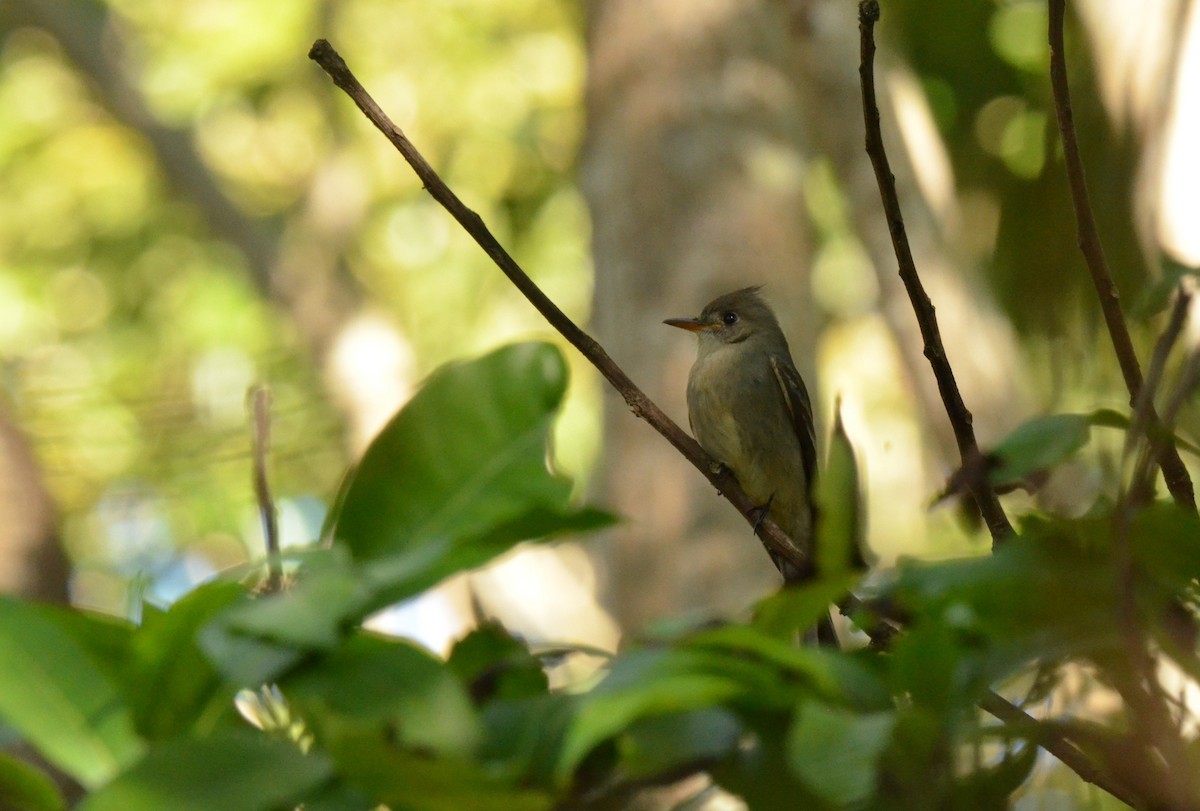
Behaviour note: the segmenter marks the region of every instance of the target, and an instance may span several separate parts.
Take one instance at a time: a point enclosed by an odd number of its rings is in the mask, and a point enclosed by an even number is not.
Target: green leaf
[[[1039,749],[1033,742],[1025,742],[1016,748],[1007,750],[1002,758],[993,765],[978,768],[961,779],[953,789],[958,801],[951,807],[966,808],[987,808],[1006,809],[1011,807],[1009,802],[1012,793],[1029,778],[1037,762]]]
[[[0,716],[22,734],[45,758],[87,787],[99,785],[137,757],[144,746],[135,731],[130,709],[124,704],[107,674],[93,663],[86,651],[39,607],[0,596]]]
[[[212,702],[222,696],[231,702],[234,692],[233,686],[225,685],[199,646],[197,639],[201,627],[217,613],[242,597],[246,590],[237,583],[215,581],[199,587],[176,602],[166,611],[145,612],[142,626],[134,634],[126,671],[127,699],[131,705],[139,731],[150,739],[163,739],[184,734]]]
[[[428,752],[465,755],[471,752],[479,740],[480,730],[479,720],[462,684],[444,662],[410,642],[359,634],[328,655],[320,658],[286,679],[281,686],[289,699],[317,704],[326,710],[375,728],[382,728],[385,723],[395,730],[398,744]]]
[[[471,761],[417,754],[388,746],[377,736],[348,736],[330,741],[330,750],[337,762],[339,773],[377,802],[406,811],[542,811],[551,807],[551,797],[512,784],[505,780],[491,775]]]
[[[233,605],[221,615],[220,620],[226,628],[233,632],[268,640],[301,650],[327,650],[336,646],[347,623],[363,617],[371,600],[371,588],[341,550],[322,550],[305,556],[303,569],[289,588],[277,594],[259,596]]]
[[[851,702],[857,706],[873,708],[891,706],[893,700],[878,668],[878,660],[867,655],[838,653],[818,648],[797,646],[768,635],[751,626],[727,625],[698,634],[688,642],[692,647],[718,651],[738,659],[759,660],[778,671],[781,677],[791,683],[799,679],[804,687],[832,700]],[[790,706],[796,694],[793,690],[774,695],[757,697],[756,702],[762,706]]]
[[[719,707],[711,707],[688,712],[643,718],[631,725],[618,743],[621,769],[634,779],[647,778],[668,773],[677,766],[718,760],[736,749],[743,734],[743,725],[734,713]]]
[[[0,808],[9,811],[62,811],[65,807],[64,799],[51,778],[40,770],[21,760],[0,751]]]
[[[491,772],[506,774],[523,785],[533,785],[551,788],[558,786],[559,755],[568,730],[573,722],[579,696],[560,693],[551,693],[529,698],[506,701],[494,701],[484,706],[483,715],[485,737],[478,756]]]
[[[548,689],[548,680],[540,660],[531,654],[523,644],[514,638],[497,622],[482,624],[454,645],[447,663],[469,690],[476,702],[491,700],[509,700],[545,694]]]
[[[1141,320],[1147,320],[1166,309],[1172,295],[1183,278],[1188,277],[1197,278],[1200,274],[1200,268],[1189,267],[1165,255],[1161,261],[1160,276],[1155,280],[1150,282],[1139,292],[1130,308],[1131,317]]]
[[[546,464],[548,433],[566,387],[566,364],[559,351],[550,344],[529,343],[507,346],[474,361],[445,366],[433,374],[418,394],[393,418],[370,445],[347,484],[334,530],[335,538],[349,546],[356,558],[367,560],[429,548],[433,554],[425,566],[427,579],[444,577],[467,562],[475,566],[517,542],[557,532],[596,528],[602,516],[594,510],[583,514],[570,505],[571,482],[550,472]],[[454,561],[452,553],[490,539],[486,554],[468,554]]]
[[[858,573],[843,572],[840,576],[824,577],[812,582],[779,590],[760,601],[754,608],[753,626],[768,634],[781,639],[790,639],[798,632],[815,626],[818,620],[828,614],[830,606],[846,595],[860,578]]]
[[[818,510],[818,520],[816,528],[816,561],[818,573],[823,577],[836,577],[847,571],[855,561],[861,561],[861,547],[864,537],[861,515],[861,502],[858,467],[854,449],[845,430],[839,400],[829,447],[826,467],[818,479],[815,493]]]
[[[1108,427],[1127,430],[1131,424],[1130,416],[1114,409],[1098,409],[1087,415],[1090,425]],[[1170,439],[1177,447],[1200,457],[1200,447],[1184,438],[1177,433],[1166,432],[1159,425],[1157,435],[1165,439]]]
[[[1017,482],[1036,472],[1047,470],[1069,458],[1085,444],[1089,438],[1091,421],[1088,415],[1076,414],[1060,414],[1036,418],[1021,425],[1001,441],[993,450],[991,455],[999,462],[989,473],[989,481],[995,485]]]
[[[816,794],[838,805],[851,805],[861,803],[873,795],[877,782],[877,767],[880,756],[889,744],[896,717],[894,712],[881,712],[862,715],[814,701],[803,703],[789,734],[787,746],[789,760],[794,773]]]
[[[332,777],[332,765],[325,756],[304,754],[292,744],[259,733],[229,730],[203,739],[179,739],[160,743],[152,747],[140,761],[101,789],[89,795],[78,807],[78,811],[204,811],[272,811],[284,807],[292,807]]]
[[[642,718],[719,706],[781,707],[789,705],[802,687],[771,661],[750,659],[741,652],[696,646],[672,649],[634,650],[615,659],[607,677],[588,693],[578,696],[577,710],[562,747],[558,772],[559,779],[565,779],[597,745],[614,736]],[[768,643],[784,645],[760,634]]]

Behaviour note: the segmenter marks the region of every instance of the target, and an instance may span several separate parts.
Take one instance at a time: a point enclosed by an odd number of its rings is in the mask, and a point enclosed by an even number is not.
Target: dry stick
[[[282,577],[277,510],[269,486],[267,471],[267,459],[270,448],[270,392],[265,386],[256,386],[249,393],[252,427],[253,451],[253,484],[263,526],[267,558],[268,576],[263,588],[266,593],[277,593],[282,585]]]
[[[979,703],[980,707],[1011,728],[1028,728],[1031,732],[1029,739],[1058,759],[1083,780],[1107,792],[1128,805],[1137,808],[1142,802],[1141,798],[1094,763],[1086,753],[1065,731],[1042,723],[995,692],[989,691]]]
[[[924,342],[924,353],[930,363],[957,442],[964,468],[980,455],[972,424],[973,419],[961,396],[941,339],[934,307],[920,280],[908,241],[895,184],[881,135],[879,111],[876,100],[873,71],[875,48],[873,29],[879,18],[879,4],[873,0],[866,0],[859,5],[861,62],[860,77],[866,133],[866,149],[875,172],[899,268],[899,274],[912,304]],[[968,486],[992,536],[994,547],[1013,535],[1013,529],[994,491],[984,477],[969,477]]]
[[[377,105],[328,41],[318,38],[308,54],[354,102],[369,120],[388,138],[414,170],[431,196],[451,214],[517,288],[556,330],[582,353],[619,392],[634,414],[649,423],[710,481],[719,492],[739,510],[748,523],[754,525],[760,508],[743,491],[730,471],[713,459],[639,388],[597,342],[570,319],[544,294],[493,236],[477,213],[468,208],[447,186],[404,134]],[[769,551],[787,560],[802,572],[812,572],[811,556],[801,549],[768,517],[758,528],[758,536]]]
[[[1126,433],[1124,453],[1127,460],[1142,437],[1146,434],[1146,446],[1142,453],[1138,455],[1129,480],[1128,500],[1135,505],[1143,505],[1153,498],[1151,459],[1158,457],[1171,427],[1171,418],[1165,415],[1159,427],[1165,429],[1161,436],[1152,436],[1148,428],[1159,423],[1151,420],[1150,414],[1155,393],[1161,384],[1168,358],[1182,331],[1192,299],[1192,294],[1180,284],[1169,320],[1152,353],[1143,384],[1135,399],[1130,424]]]
[[[1132,404],[1136,403],[1143,386],[1142,374],[1126,323],[1117,288],[1111,275],[1090,204],[1085,175],[1077,140],[1065,61],[1063,29],[1066,0],[1049,0],[1048,36],[1050,51],[1050,76],[1057,119],[1062,141],[1065,165],[1077,226],[1077,244],[1083,255],[1097,293],[1104,318]],[[1196,507],[1193,483],[1175,445],[1168,443],[1161,448],[1157,458],[1169,491],[1177,504],[1194,512]],[[1152,403],[1146,412],[1153,426],[1158,421]]]

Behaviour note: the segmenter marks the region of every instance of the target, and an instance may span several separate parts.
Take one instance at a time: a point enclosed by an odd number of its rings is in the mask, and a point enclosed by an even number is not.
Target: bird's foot
[[[758,534],[764,521],[769,513],[770,508],[774,498],[773,494],[768,500],[766,504],[755,508],[750,512],[754,517],[753,532],[756,536]]]

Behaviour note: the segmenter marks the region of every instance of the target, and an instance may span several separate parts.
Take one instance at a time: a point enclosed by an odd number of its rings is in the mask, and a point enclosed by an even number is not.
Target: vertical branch
[[[972,424],[973,418],[961,396],[941,339],[934,307],[919,277],[908,241],[895,183],[883,142],[875,91],[873,69],[875,46],[873,31],[880,14],[878,0],[864,0],[859,5],[860,41],[861,50],[860,77],[866,134],[866,149],[874,169],[899,268],[899,274],[914,309],[924,343],[924,353],[930,363],[953,430],[964,467],[980,456]],[[994,491],[984,477],[970,477],[971,492],[992,536],[994,547],[1014,533]]]
[[[1132,404],[1137,404],[1144,383],[1140,367],[1126,323],[1118,291],[1109,269],[1090,203],[1076,132],[1065,61],[1064,34],[1065,0],[1049,0],[1048,36],[1050,51],[1050,75],[1056,115],[1061,136],[1067,177],[1077,225],[1077,243],[1083,255],[1097,293],[1104,318]],[[1157,459],[1169,491],[1177,504],[1192,511],[1196,510],[1194,487],[1177,449],[1170,442],[1160,449]],[[1151,392],[1147,396],[1147,416],[1152,427],[1157,425],[1158,419],[1150,400]]]
[[[270,413],[271,397],[269,389],[263,386],[256,386],[249,392],[253,449],[253,483],[263,528],[267,556],[268,576],[263,589],[268,593],[278,592],[282,585],[282,578],[277,510],[270,490],[267,473],[267,459],[270,448]]]

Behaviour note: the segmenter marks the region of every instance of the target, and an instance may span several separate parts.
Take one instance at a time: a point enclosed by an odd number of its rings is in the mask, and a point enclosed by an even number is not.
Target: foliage
[[[1018,685],[1038,673],[1036,695],[1072,666],[1089,665],[1119,692],[1137,676],[1121,616],[1120,549],[1132,550],[1133,624],[1158,640],[1181,637],[1163,618],[1180,605],[1191,612],[1200,568],[1200,519],[1164,502],[1138,509],[1102,502],[1083,518],[1028,516],[1016,537],[992,556],[936,563],[904,562],[857,615],[866,628],[873,612],[905,620],[893,645],[845,652],[796,647],[793,641],[849,583],[844,567],[829,567],[825,580],[766,599],[752,622],[679,626],[648,634],[610,660],[595,685],[551,690],[538,657],[494,622],[460,640],[445,662],[410,642],[364,631],[361,622],[376,609],[501,554],[517,542],[602,526],[605,514],[569,504],[569,487],[544,464],[548,429],[565,387],[563,359],[547,344],[522,344],[441,369],[381,434],[347,482],[331,527],[333,547],[290,555],[291,581],[282,593],[265,594],[224,577],[204,584],[165,610],[147,606],[140,624],[5,599],[0,605],[0,718],[53,764],[89,788],[82,809],[372,809],[524,809],[621,807],[638,787],[703,770],[754,808],[1002,808],[1029,774],[1048,724],[1002,725],[985,721],[976,706],[995,685]],[[33,768],[0,760],[0,804],[27,809],[59,809],[62,802]],[[1121,775],[1113,754],[1135,719],[1120,713],[1080,735],[1077,745],[1103,770]],[[1027,435],[1073,437],[1073,419],[1025,426],[1005,444],[1007,465],[1055,464]],[[822,505],[830,527],[853,527],[856,499],[827,496],[857,488],[847,445]],[[1194,796],[1193,772],[1169,774],[1142,753],[1146,781]],[[1185,647],[1162,644],[1181,668],[1196,673],[1194,628]],[[1190,764],[1200,753],[1180,741]]]
[[[56,6],[20,0],[0,7],[0,344],[2,411],[30,435],[62,519],[61,532],[80,574],[73,586],[76,600],[119,612],[133,578],[157,599],[174,599],[196,579],[259,554],[246,456],[244,394],[250,383],[269,383],[274,397],[273,442],[285,540],[303,543],[315,537],[337,472],[345,465],[348,412],[326,374],[338,337],[368,300],[370,316],[396,330],[400,369],[375,369],[408,386],[448,359],[499,344],[527,326],[512,315],[521,305],[474,247],[437,215],[421,189],[351,112],[330,106],[327,83],[303,56],[315,36],[334,34],[355,42],[356,66],[464,194],[524,260],[532,258],[569,312],[587,312],[587,231],[570,171],[579,134],[582,60],[578,13],[561,0],[458,4],[227,0],[181,1],[76,0]],[[563,452],[585,458],[594,440],[579,430]],[[297,300],[287,291],[320,290]]]

